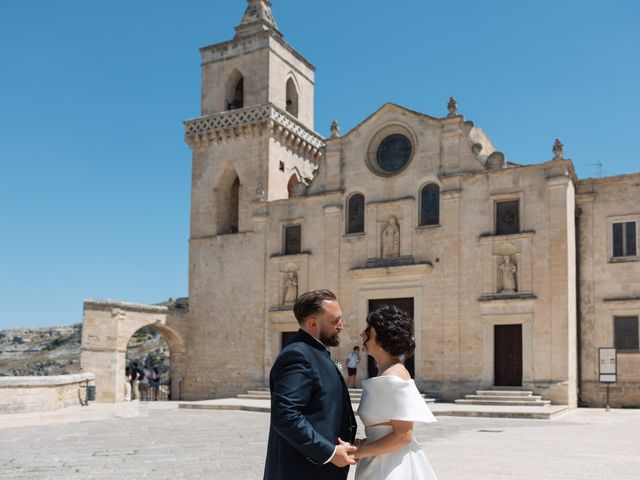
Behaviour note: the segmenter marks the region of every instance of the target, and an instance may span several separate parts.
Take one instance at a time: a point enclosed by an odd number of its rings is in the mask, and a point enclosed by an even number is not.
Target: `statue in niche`
[[[400,256],[400,232],[398,222],[396,216],[391,216],[388,221],[388,223],[382,234],[382,258],[395,257]]]
[[[501,286],[498,293],[517,293],[517,265],[512,260],[511,255],[503,255],[503,262],[498,266],[500,281],[501,279]]]
[[[255,193],[255,200],[258,201],[264,201],[265,199],[265,191],[263,186],[262,183],[258,183]]]
[[[283,300],[283,304],[292,304],[296,301],[298,294],[298,277],[296,272],[291,271],[287,273],[284,285]]]

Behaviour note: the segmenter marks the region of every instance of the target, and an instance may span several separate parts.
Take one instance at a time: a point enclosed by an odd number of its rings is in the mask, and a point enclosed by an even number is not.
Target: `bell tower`
[[[279,200],[291,196],[293,191],[300,192],[313,176],[324,144],[322,137],[313,131],[314,104],[314,66],[286,42],[276,24],[269,0],[248,0],[245,12],[232,40],[201,48],[202,78],[201,117],[185,122],[185,138],[193,153],[191,237],[212,236],[251,230],[251,207],[255,202]]]
[[[306,186],[313,177],[324,149],[324,139],[313,131],[314,101],[314,67],[285,41],[272,15],[270,2],[266,0],[248,0],[244,14],[231,40],[200,49],[202,74],[201,116],[185,122],[185,139],[192,151],[192,178],[189,253],[189,352],[182,398],[211,398],[212,391],[217,395],[236,393],[247,385],[261,385],[264,381],[264,307],[261,301],[269,290],[265,282],[271,229],[279,233],[283,226],[270,222],[271,202],[305,193]],[[213,365],[224,365],[227,380],[219,375]],[[232,362],[240,348],[244,351],[243,363]],[[249,336],[239,332],[252,332]]]

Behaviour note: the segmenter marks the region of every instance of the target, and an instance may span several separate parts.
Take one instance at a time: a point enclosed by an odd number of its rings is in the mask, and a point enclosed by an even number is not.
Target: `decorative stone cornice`
[[[165,306],[133,303],[129,302],[123,302],[115,300],[104,300],[86,299],[84,302],[84,310],[94,310],[111,311],[114,309],[119,309],[125,312],[159,313],[166,313],[169,309]]]
[[[325,146],[323,138],[303,125],[288,113],[283,111],[271,104],[259,105],[223,112],[196,119],[185,121],[185,141],[193,149],[206,148],[216,144],[229,142],[239,138],[247,138],[262,135],[266,132],[296,153],[301,156],[315,160],[319,159]]]
[[[368,267],[364,266],[352,268],[349,272],[352,279],[356,280],[371,279],[386,279],[390,276],[395,276],[404,277],[409,276],[422,277],[431,271],[433,266],[431,262],[420,262],[420,263],[383,266],[370,266]]]
[[[502,294],[491,294],[483,295],[477,299],[481,302],[504,301],[536,300],[537,296],[531,292],[522,292],[524,293]]]

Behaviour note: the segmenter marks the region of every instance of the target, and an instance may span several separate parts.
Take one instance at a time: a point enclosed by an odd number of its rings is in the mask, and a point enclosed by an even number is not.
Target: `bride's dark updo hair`
[[[413,336],[413,319],[405,312],[393,305],[384,305],[368,315],[366,320],[367,324],[367,328],[365,332],[368,334],[371,327],[374,327],[377,335],[377,343],[387,352],[391,355],[396,356],[404,355],[406,357],[411,356],[415,348],[415,340]]]

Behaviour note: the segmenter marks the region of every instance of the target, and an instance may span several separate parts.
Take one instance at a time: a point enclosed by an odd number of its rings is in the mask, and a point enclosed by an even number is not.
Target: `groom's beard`
[[[320,341],[326,346],[335,347],[339,346],[340,341],[339,337],[339,333],[336,333],[332,335],[328,335],[321,331],[320,336]]]

